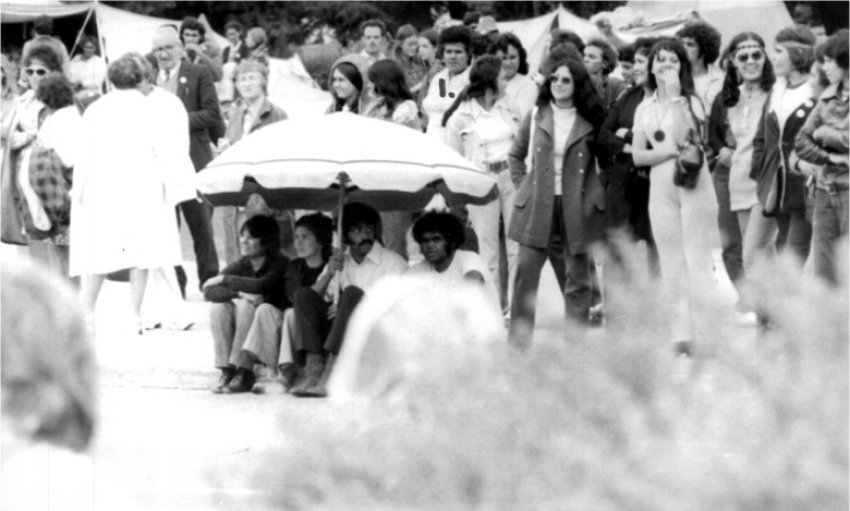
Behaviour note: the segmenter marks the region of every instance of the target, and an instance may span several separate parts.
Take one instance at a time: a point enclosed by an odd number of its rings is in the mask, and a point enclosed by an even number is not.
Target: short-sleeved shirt
[[[413,265],[407,272],[412,275],[422,275],[431,277],[441,285],[450,286],[465,282],[466,277],[472,272],[478,272],[484,279],[484,285],[487,296],[492,299],[494,306],[499,307],[499,295],[491,274],[484,260],[479,254],[464,250],[456,250],[449,266],[442,272],[438,272],[431,263],[426,260],[421,261]]]

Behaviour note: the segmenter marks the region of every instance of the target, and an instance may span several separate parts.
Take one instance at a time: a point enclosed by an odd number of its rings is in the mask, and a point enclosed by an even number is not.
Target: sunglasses
[[[25,72],[27,76],[37,75],[37,76],[41,77],[45,76],[48,72],[48,70],[43,68],[26,68]]]
[[[736,56],[736,60],[741,63],[745,63],[752,59],[753,62],[757,62],[761,61],[764,55],[762,51],[753,51],[755,52],[738,53]]]
[[[570,85],[572,82],[572,78],[568,76],[562,76],[555,74],[549,76],[549,80],[551,85],[559,84],[566,85]]]

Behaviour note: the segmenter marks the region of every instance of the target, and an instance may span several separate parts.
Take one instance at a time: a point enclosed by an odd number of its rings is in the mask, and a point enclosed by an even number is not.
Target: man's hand
[[[333,320],[337,316],[338,306],[336,302],[331,302],[328,307],[328,313],[327,315],[329,320]]]
[[[731,159],[733,152],[729,147],[723,146],[718,153],[717,164],[722,166],[725,168],[731,168]]]
[[[331,256],[327,264],[328,269],[332,273],[341,272],[344,266],[344,257],[342,253],[338,253]]]
[[[626,127],[622,127],[617,130],[615,134],[618,138],[625,139],[630,130]]]
[[[237,293],[241,299],[243,299],[252,304],[256,307],[265,302],[263,295],[259,294],[254,294],[242,292]]]
[[[210,278],[202,284],[202,290],[205,290],[210,287],[222,284],[224,280],[224,275],[217,275]]]

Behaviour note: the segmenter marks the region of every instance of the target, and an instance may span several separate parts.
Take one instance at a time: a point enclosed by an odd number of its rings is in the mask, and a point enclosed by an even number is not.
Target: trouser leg
[[[251,326],[248,332],[242,349],[249,353],[267,367],[275,368],[279,354],[281,334],[281,326],[283,314],[277,307],[267,303],[263,303],[256,308]]]
[[[330,321],[328,317],[328,304],[319,294],[309,288],[302,288],[296,292],[293,298],[293,309],[295,328],[294,344],[297,352],[304,355],[308,353],[323,354],[323,346],[330,327]]]
[[[495,200],[485,205],[479,206],[467,206],[469,218],[478,241],[478,252],[485,262],[493,280],[498,286],[499,280],[499,228],[500,206],[499,201]]]
[[[548,250],[520,244],[518,256],[513,298],[511,302],[511,317],[508,342],[515,347],[526,348],[531,345],[535,321],[536,303],[541,270],[549,254]],[[558,266],[563,267],[563,258]]]
[[[337,308],[337,313],[327,339],[324,345],[324,350],[330,354],[337,355],[341,349],[348,323],[355,309],[364,296],[364,292],[359,288],[355,286],[349,286],[342,291]]]
[[[219,273],[219,264],[215,246],[213,232],[211,223],[212,213],[211,207],[195,200],[183,201],[179,206],[186,221],[193,239],[193,244],[197,267],[198,280],[200,284]]]
[[[235,328],[235,306],[233,302],[210,303],[210,324],[214,347],[215,367],[220,368],[230,367],[228,361],[232,347]]]
[[[586,324],[588,317],[588,313],[593,301],[593,295],[591,281],[591,276],[596,274],[589,268],[592,263],[587,253],[577,254],[571,254],[567,251],[564,256],[564,261],[566,278],[564,294],[567,317],[572,319],[579,324]]]
[[[242,352],[245,340],[253,323],[256,308],[254,304],[246,300],[240,299],[234,299],[235,321],[233,338],[228,360],[229,365],[249,369],[253,368],[253,361],[250,361]]]
[[[743,239],[737,216],[730,210],[729,176],[728,171],[717,170],[712,174],[717,202],[717,224],[720,232],[720,236],[724,266],[731,281],[737,286],[744,274],[743,257]]]

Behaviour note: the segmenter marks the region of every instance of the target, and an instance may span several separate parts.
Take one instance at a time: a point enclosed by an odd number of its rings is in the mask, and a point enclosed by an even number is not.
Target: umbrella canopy
[[[338,113],[310,118],[281,121],[254,132],[223,152],[198,174],[198,189],[214,205],[243,205],[251,193],[259,193],[271,207],[296,209],[331,210],[337,207],[341,191],[351,201],[361,201],[383,211],[423,209],[437,192],[450,204],[484,204],[494,199],[498,193],[495,178],[477,170],[473,164],[435,138],[401,125],[347,113]]]

